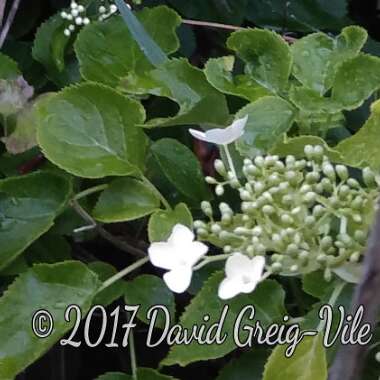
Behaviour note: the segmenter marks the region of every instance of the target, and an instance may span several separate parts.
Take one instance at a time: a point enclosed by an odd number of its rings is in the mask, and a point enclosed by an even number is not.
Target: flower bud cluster
[[[61,18],[70,22],[64,31],[65,36],[70,37],[72,33],[76,31],[79,27],[85,26],[91,23],[91,19],[102,21],[117,13],[118,9],[117,7],[111,0],[106,2],[103,0],[101,0],[101,5],[97,8],[98,14],[90,18],[87,14],[87,10],[85,6],[77,3],[75,0],[71,1],[70,8],[69,12],[65,11],[61,11]],[[128,4],[129,8],[131,6]]]
[[[364,250],[373,212],[379,192],[375,175],[369,168],[363,169],[361,179],[352,178],[346,165],[334,165],[325,154],[323,147],[307,145],[304,150],[306,159],[298,159],[290,155],[283,159],[272,155],[258,156],[253,160],[245,159],[243,167],[244,183],[231,176],[220,159],[215,161],[215,170],[223,178],[222,182],[207,176],[206,181],[214,186],[217,197],[223,195],[226,185],[238,190],[240,198],[240,210],[235,210],[225,202],[219,203],[219,212],[214,214],[210,203],[204,201],[201,208],[210,221],[195,221],[195,227],[200,238],[223,248],[225,253],[240,252],[250,256],[267,255],[270,271],[287,275],[305,273],[320,269],[324,269],[326,278],[330,278],[333,269],[347,262],[358,262]]]

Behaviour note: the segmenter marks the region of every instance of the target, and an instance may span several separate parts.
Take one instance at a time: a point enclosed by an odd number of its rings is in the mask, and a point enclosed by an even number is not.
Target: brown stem
[[[354,314],[362,304],[364,310],[362,324],[369,323],[373,329],[376,325],[380,307],[380,298],[378,294],[380,287],[380,208],[376,213],[376,219],[368,242],[368,246],[364,261],[364,272],[361,281],[356,290],[350,313]],[[341,347],[337,355],[329,374],[329,380],[354,380],[358,379],[360,374],[368,347],[357,344],[355,345],[346,345]]]
[[[21,0],[14,0],[14,1],[10,10],[5,24],[1,31],[0,36],[0,49],[2,48],[9,31],[10,28],[13,22],[18,9],[20,4]]]
[[[183,24],[198,26],[205,27],[222,29],[235,31],[248,29],[243,27],[231,25],[212,22],[200,21],[196,20],[184,19],[182,21]],[[284,35],[283,38],[286,41],[290,43],[294,43],[296,40],[296,38]]]

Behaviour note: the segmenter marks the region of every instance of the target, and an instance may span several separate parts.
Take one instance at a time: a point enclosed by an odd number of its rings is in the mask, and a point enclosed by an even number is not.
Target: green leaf
[[[344,161],[342,156],[339,151],[332,148],[328,146],[326,142],[322,138],[315,136],[300,136],[292,138],[287,138],[284,140],[277,143],[270,151],[271,154],[278,155],[282,157],[289,155],[293,155],[297,158],[301,158],[305,157],[304,149],[306,145],[319,145],[323,146],[325,150],[325,154],[332,162],[339,163],[343,163]]]
[[[149,238],[150,242],[165,241],[170,235],[173,228],[177,223],[182,224],[191,228],[193,221],[191,213],[186,204],[180,203],[172,210],[162,210],[158,211],[151,215],[148,226],[148,230]]]
[[[378,143],[380,136],[380,131],[379,127],[380,121],[380,101],[377,101],[371,105],[371,116],[362,128],[354,135],[344,140],[337,145],[335,149],[343,156],[345,162],[350,165],[356,167],[362,167],[369,166],[376,171],[380,169],[380,157]]]
[[[93,303],[95,305],[102,305],[107,306],[122,296],[124,292],[125,288],[125,281],[118,281],[113,284],[100,292],[95,296]],[[100,281],[104,282],[116,274],[117,270],[111,265],[105,262],[100,261],[96,261],[88,264],[89,269],[96,273]]]
[[[91,178],[99,178],[112,175],[121,176],[137,173],[144,165],[146,145],[146,136],[137,125],[143,123],[145,115],[143,107],[139,103],[124,96],[107,87],[89,83],[64,89],[63,91],[41,103],[38,108],[37,114],[39,123],[37,133],[37,140],[47,158],[61,168],[77,176]]]
[[[282,92],[287,86],[292,64],[292,57],[288,46],[281,36],[268,30],[253,29],[234,32],[227,41],[227,46],[231,49],[237,52],[238,56],[242,58],[247,64],[247,72],[262,86],[275,93]]]
[[[293,73],[296,78],[305,86],[316,91],[317,93],[322,94],[326,91],[325,84],[325,80],[327,73],[327,69],[332,52],[334,48],[334,40],[325,34],[323,33],[314,33],[302,38],[298,40],[292,45],[291,50],[294,58]]]
[[[316,298],[321,299],[329,292],[331,294],[330,290],[332,291],[335,285],[333,282],[327,282],[324,277],[324,273],[321,271],[314,271],[303,276],[302,281],[302,287],[303,291],[311,295]]]
[[[250,155],[250,151],[257,149],[267,150],[277,143],[291,127],[295,117],[295,110],[290,103],[278,97],[264,97],[254,102],[249,104],[243,108],[237,113],[236,117],[240,117],[249,116],[244,135],[237,141],[236,146],[242,155]]]
[[[156,127],[173,126],[195,124],[224,124],[229,117],[229,113],[225,97],[213,87],[208,82],[203,71],[193,66],[185,59],[173,59],[157,68],[147,73],[145,78],[139,79],[132,81],[129,77],[123,80],[121,86],[124,91],[140,95],[149,94],[168,98],[177,103],[180,107],[178,114],[172,117],[160,118],[156,118],[148,121],[144,126],[149,128]],[[209,112],[212,108],[213,112]]]
[[[111,182],[108,188],[102,192],[92,214],[95,219],[107,223],[113,223],[134,220],[150,214],[159,209],[160,207],[160,200],[152,190],[151,187],[140,181],[130,178],[120,178]]]
[[[148,368],[138,368],[137,371],[137,380],[176,380],[176,379],[170,376],[165,375],[161,374],[155,370]],[[103,375],[97,378],[96,380],[132,380],[132,376],[118,372],[111,372]]]
[[[232,75],[235,61],[235,56],[226,56],[224,57],[209,59],[204,70],[207,80],[218,90],[226,94],[237,96],[248,100],[252,102],[263,96],[270,95],[269,91],[255,81],[248,75]]]
[[[142,275],[137,277],[133,280],[126,283],[125,288],[125,303],[131,305],[140,305],[140,306],[137,316],[139,319],[147,324],[151,322],[147,319],[147,313],[150,308],[154,306],[161,305],[165,306],[171,315],[171,320],[173,321],[175,317],[175,301],[173,293],[168,288],[162,279],[156,276],[150,275]],[[160,313],[154,326],[162,329],[165,327],[165,317]]]
[[[301,380],[327,380],[327,371],[326,354],[322,342],[322,336],[319,335],[315,337],[305,337],[297,347],[292,357],[288,358],[285,357],[286,346],[277,346],[272,353],[266,365],[263,380],[280,380],[284,379]]]
[[[59,13],[50,18],[39,27],[36,34],[32,51],[33,58],[44,66],[50,78],[51,79],[59,84],[66,83],[64,71],[65,67],[65,52],[70,39],[64,35],[65,23]]]
[[[291,49],[294,59],[293,73],[298,80],[306,87],[313,90],[320,95],[324,94],[333,84],[335,75],[338,68],[341,63],[358,55],[365,43],[367,38],[367,32],[363,28],[355,26],[350,26],[343,29],[341,34],[335,39],[323,33],[315,33],[299,39],[292,45]]]
[[[151,147],[151,150],[158,164],[170,182],[183,194],[191,199],[201,201],[210,198],[210,192],[205,182],[200,163],[190,149],[176,140],[167,138],[165,138],[155,142]]]
[[[96,378],[95,380],[133,380],[131,376],[123,373],[117,372],[111,372],[104,374]]]
[[[21,73],[16,62],[12,59],[6,55],[2,53],[0,53],[0,79],[16,79],[19,75],[20,77]]]
[[[208,327],[220,320],[221,313],[225,305],[229,305],[228,315],[223,325],[223,332],[228,334],[226,341],[220,345],[216,344],[212,345],[200,345],[194,342],[188,345],[176,345],[172,347],[168,355],[162,364],[167,366],[177,364],[184,366],[190,363],[200,360],[206,360],[218,358],[223,356],[234,350],[236,347],[233,337],[233,328],[237,317],[246,305],[252,305],[256,308],[255,320],[260,322],[262,326],[266,327],[272,323],[281,320],[285,313],[284,304],[285,293],[281,287],[277,282],[270,280],[263,281],[252,294],[238,296],[228,302],[223,301],[217,297],[217,289],[224,276],[222,272],[217,272],[207,281],[199,293],[195,296],[190,304],[180,318],[180,325],[191,330],[194,325],[204,323]],[[203,317],[206,313],[211,317],[207,323],[203,321]],[[242,325],[254,323],[243,319]],[[248,338],[242,333],[242,340]]]
[[[255,348],[248,352],[243,353],[239,358],[233,360],[222,369],[218,376],[216,380],[261,380],[263,373],[265,364],[270,353],[269,350]]]
[[[332,92],[332,100],[341,103],[345,110],[351,110],[358,107],[375,91],[380,88],[380,58],[363,54],[344,62],[339,66],[334,80]]]
[[[135,41],[138,43],[140,48],[152,65],[157,66],[167,61],[167,56],[156,43],[146,31],[140,22],[133,13],[126,3],[120,0],[114,0],[117,6]]]
[[[71,191],[71,184],[62,177],[45,172],[41,172],[19,177],[5,179],[0,181],[0,268],[4,267],[12,261],[19,255],[35,240],[52,227],[55,218],[62,210],[67,201]]]
[[[71,304],[76,304],[86,313],[100,284],[97,277],[80,262],[65,262],[53,265],[41,264],[35,266],[27,272],[19,276],[10,286],[0,300],[0,334],[1,338],[0,347],[1,356],[0,363],[0,378],[5,380],[13,378],[42,355],[73,327],[73,320],[70,324],[63,319],[66,307]],[[37,338],[32,329],[32,318],[35,312],[41,309],[45,309],[52,315],[54,322],[54,329],[51,335],[44,339]]]
[[[134,82],[151,70],[153,66],[138,45],[121,17],[113,17],[109,20],[91,24],[81,31],[75,44],[75,50],[79,60],[82,74],[87,80],[99,82],[115,87],[119,86],[121,78],[127,78],[125,83]],[[137,13],[137,17],[146,31],[166,54],[174,53],[179,47],[179,42],[175,31],[182,21],[177,13],[165,6],[146,8]]]

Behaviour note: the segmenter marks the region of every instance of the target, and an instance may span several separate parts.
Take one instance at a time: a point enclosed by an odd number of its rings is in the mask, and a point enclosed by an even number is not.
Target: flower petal
[[[250,271],[249,276],[253,281],[258,283],[260,280],[262,276],[265,266],[265,257],[263,256],[255,256],[254,258],[250,260]]]
[[[196,242],[192,242],[188,249],[184,250],[180,253],[182,261],[186,262],[187,266],[192,266],[196,264],[199,260],[201,258],[208,252],[208,246],[205,244],[201,242],[195,241]]]
[[[212,142],[208,140],[206,134],[203,132],[197,130],[191,129],[189,129],[189,133],[194,137],[200,140],[208,142]]]
[[[194,238],[195,237],[193,232],[188,227],[181,224],[176,224],[173,228],[170,236],[168,240],[168,243],[170,243],[176,246],[185,246],[193,242]]]
[[[248,115],[247,115],[243,118],[241,118],[234,121],[229,128],[233,129],[236,133],[244,133],[244,129],[247,123],[248,119]],[[239,138],[241,136],[240,134]]]
[[[227,259],[225,267],[226,275],[227,278],[235,278],[240,277],[245,274],[249,274],[250,273],[251,265],[251,260],[246,256],[238,252],[236,252]]]
[[[164,242],[157,242],[151,244],[148,250],[149,257],[152,264],[157,267],[165,269],[172,269],[176,264],[176,253],[171,244]]]
[[[219,286],[218,293],[219,298],[225,300],[233,298],[241,292],[241,283],[237,281],[229,279],[230,278],[225,278],[220,284]]]
[[[166,284],[173,292],[178,293],[182,293],[186,291],[190,285],[192,276],[192,269],[189,267],[181,267],[170,271],[164,274],[163,278]]]

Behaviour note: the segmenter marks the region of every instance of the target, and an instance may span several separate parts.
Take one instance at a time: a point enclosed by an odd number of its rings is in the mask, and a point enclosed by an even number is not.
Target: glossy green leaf
[[[144,78],[146,72],[150,71],[153,67],[133,37],[124,21],[121,17],[114,17],[109,20],[92,24],[81,31],[75,44],[75,48],[80,64],[82,75],[88,80],[96,81],[116,87],[120,84],[121,79],[124,78],[124,83],[127,91],[129,81],[134,82],[140,78]],[[137,17],[147,32],[164,52],[168,54],[175,52],[180,45],[175,30],[182,21],[176,12],[164,6],[151,8],[146,8],[137,13]]]
[[[32,51],[33,58],[44,66],[50,78],[51,79],[59,84],[64,84],[68,82],[68,78],[64,72],[65,66],[65,55],[70,39],[64,35],[64,30],[66,27],[65,22],[59,14],[53,16],[41,25],[38,29],[36,34]]]
[[[125,288],[125,281],[117,281],[97,294],[94,299],[93,304],[96,305],[102,305],[106,306],[109,305],[123,295]],[[116,274],[117,270],[111,265],[105,262],[100,261],[96,261],[88,264],[88,268],[90,269],[95,273],[96,273],[100,281],[104,282]]]
[[[323,33],[315,33],[302,38],[296,41],[292,46],[292,52],[294,59],[293,73],[300,82],[307,87],[314,90],[318,93],[323,94],[325,91],[325,80],[327,73],[328,64],[334,47],[334,43],[333,39]]]
[[[203,71],[193,66],[185,59],[173,59],[146,74],[145,78],[139,79],[132,81],[128,78],[124,79],[121,84],[123,90],[140,95],[147,94],[168,98],[179,104],[179,112],[174,117],[156,118],[148,121],[144,126],[149,128],[156,127],[173,126],[195,124],[224,124],[229,117],[229,113],[225,97],[212,86],[209,84]],[[212,108],[213,112],[209,112]]]
[[[21,73],[16,62],[12,59],[6,55],[2,53],[0,53],[0,79],[14,79],[18,77]]]
[[[273,146],[282,139],[284,134],[291,128],[295,117],[295,110],[292,105],[282,98],[276,97],[264,97],[256,101],[247,105],[238,112],[236,118],[240,117],[249,116],[244,135],[236,142],[237,147],[241,154],[246,155],[250,155],[250,151],[257,149],[267,150]]]
[[[107,223],[113,223],[138,219],[152,213],[160,208],[160,201],[159,199],[149,186],[142,182],[132,178],[121,178],[113,181],[106,190],[102,192],[92,214],[95,219]]]
[[[80,262],[65,262],[51,265],[45,264],[38,264],[15,280],[0,299],[0,350],[1,354],[0,361],[0,379],[10,380],[50,349],[61,337],[73,327],[73,320],[70,324],[64,320],[65,308],[71,304],[77,304],[85,314],[91,305],[94,296],[100,285],[98,278]],[[52,334],[44,339],[37,338],[32,329],[32,320],[34,313],[40,309],[44,309],[50,312],[54,321],[54,328]]]
[[[12,261],[19,255],[35,240],[52,227],[55,218],[62,210],[67,201],[71,191],[71,184],[63,177],[45,172],[30,174],[26,176],[4,179],[0,181],[0,268],[4,267]]]
[[[126,283],[125,288],[125,302],[129,305],[140,305],[137,317],[148,325],[150,322],[147,318],[148,311],[152,306],[162,305],[166,307],[171,316],[171,320],[174,321],[175,315],[175,301],[173,293],[166,285],[163,280],[159,277],[151,275],[142,275],[137,277],[133,280]],[[166,321],[162,313],[160,313],[155,324],[155,327],[164,329]]]
[[[218,90],[226,94],[237,96],[248,100],[252,102],[263,96],[270,95],[270,93],[267,89],[260,85],[248,75],[233,75],[232,71],[233,71],[235,61],[235,57],[231,56],[227,56],[223,57],[210,59],[205,66],[205,70],[204,70],[207,80]]]
[[[284,379],[301,380],[327,380],[327,367],[325,350],[322,344],[322,336],[319,335],[315,337],[305,337],[297,347],[292,357],[288,358],[285,357],[286,346],[277,346],[271,355],[266,365],[263,380],[280,380]]]
[[[344,140],[337,145],[336,149],[343,157],[345,162],[350,165],[357,167],[364,167],[368,165],[376,171],[380,169],[380,153],[378,143],[380,139],[380,101],[377,101],[371,105],[371,116],[362,128],[354,135]]]
[[[132,377],[129,375],[123,373],[117,372],[110,372],[105,374],[104,374],[96,378],[95,380],[132,380]]]
[[[65,170],[77,176],[91,178],[99,178],[112,175],[123,176],[138,172],[144,165],[146,145],[146,137],[140,128],[136,126],[144,121],[144,109],[139,103],[124,96],[107,87],[88,83],[68,88],[43,102],[39,105],[37,114],[39,123],[37,133],[37,140],[47,158],[54,163]]]
[[[262,86],[273,92],[278,93],[284,90],[287,86],[292,64],[292,57],[288,46],[281,36],[268,30],[253,29],[234,32],[230,37],[227,42],[229,48],[237,52],[238,56],[242,58],[247,64],[247,73]]]
[[[149,221],[148,228],[149,239],[151,242],[160,241],[165,241],[170,235],[173,228],[177,223],[182,224],[191,228],[193,220],[191,213],[186,204],[180,203],[172,210],[161,210],[156,212],[151,216]]]
[[[346,61],[341,64],[338,69],[334,80],[332,92],[332,100],[341,103],[344,109],[350,110],[358,107],[376,90],[380,88],[380,58],[363,54],[361,54],[356,57]]]
[[[216,380],[261,380],[263,373],[265,364],[270,353],[270,351],[265,349],[261,349],[253,348],[252,350],[244,353],[238,358],[234,359],[221,370]]]
[[[121,0],[114,0],[119,10],[121,15],[134,39],[138,44],[140,48],[152,65],[157,66],[163,63],[168,59],[166,55],[147,32],[144,27],[134,14],[133,12],[125,2]]]
[[[189,198],[201,201],[210,197],[210,192],[205,182],[200,163],[190,149],[174,139],[165,138],[155,142],[151,147],[151,150],[158,164],[171,184],[182,193]]]
[[[211,276],[200,291],[195,297],[182,315],[179,322],[183,327],[191,329],[195,324],[199,325],[203,323],[208,327],[220,320],[222,311],[225,305],[229,305],[228,314],[223,325],[223,332],[228,333],[227,338],[223,344],[204,345],[200,345],[194,342],[188,345],[176,345],[172,347],[168,355],[161,364],[166,365],[172,365],[177,364],[184,366],[190,363],[200,360],[208,360],[222,357],[235,349],[236,345],[233,338],[233,329],[236,320],[242,309],[247,305],[252,305],[256,308],[255,321],[259,320],[262,326],[266,327],[272,323],[281,320],[285,314],[284,303],[285,292],[277,282],[271,280],[267,280],[261,283],[253,293],[248,295],[240,295],[227,302],[220,299],[217,295],[218,287],[223,278],[224,274],[219,272]],[[207,322],[203,322],[203,318],[207,313],[211,319]],[[246,333],[240,333],[241,340],[247,339]],[[249,322],[244,317],[241,326]],[[251,320],[249,323],[254,324]]]
[[[367,36],[365,29],[355,26],[350,26],[343,29],[341,34],[335,39],[323,33],[317,33],[311,34],[296,41],[291,48],[294,59],[293,73],[298,80],[306,87],[313,90],[322,95],[333,85],[336,72],[340,64],[348,59],[354,58],[360,51],[366,42]]]

